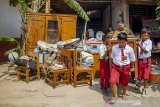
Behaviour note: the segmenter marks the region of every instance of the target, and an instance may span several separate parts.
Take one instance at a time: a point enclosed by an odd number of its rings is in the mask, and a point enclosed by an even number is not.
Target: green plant
[[[25,55],[25,49],[27,41],[27,35],[26,20],[26,16],[27,12],[38,12],[44,4],[44,2],[41,1],[46,1],[47,0],[10,0],[9,2],[10,6],[17,7],[15,6],[20,5],[21,7],[21,9],[19,11],[21,18],[21,22],[20,20],[21,26],[21,36],[23,41],[22,44],[23,42],[22,46],[22,50],[20,55]],[[31,9],[32,5],[32,4],[36,3],[34,2],[38,3],[36,2],[40,1],[42,2],[39,2],[39,6],[38,4],[34,6],[36,7],[32,8]]]
[[[155,20],[160,20],[160,0],[156,0],[157,8],[155,9],[156,13],[156,15],[157,19]]]
[[[87,14],[79,4],[79,3],[74,0],[64,0],[65,3],[71,8],[76,11],[79,16],[83,19],[87,21],[89,21],[90,20]]]
[[[32,3],[30,2],[34,0],[10,0],[9,2],[10,6],[16,7],[18,5],[22,6],[21,7],[21,9],[19,11],[21,18],[21,22],[20,20],[21,26],[21,35],[23,40],[22,49],[20,53],[20,55],[25,55],[25,49],[27,41],[26,28],[26,15],[27,11],[31,11],[30,7],[29,9],[29,4]]]
[[[20,43],[18,41],[11,37],[4,36],[0,36],[0,42],[3,41],[9,42],[11,44],[16,44],[17,46],[16,47],[5,52],[5,55],[7,55],[12,52],[15,51],[19,52],[21,56],[22,49],[21,51]]]

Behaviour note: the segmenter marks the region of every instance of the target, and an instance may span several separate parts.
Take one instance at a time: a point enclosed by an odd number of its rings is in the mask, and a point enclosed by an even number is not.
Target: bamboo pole
[[[85,48],[86,34],[87,24],[87,21],[85,21],[84,31],[82,37],[82,44],[83,50],[87,50]]]
[[[50,0],[46,0],[45,14],[46,13],[50,13]]]

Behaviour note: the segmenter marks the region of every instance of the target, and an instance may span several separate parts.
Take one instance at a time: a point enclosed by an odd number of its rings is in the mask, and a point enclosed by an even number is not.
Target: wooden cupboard
[[[76,38],[76,25],[77,17],[76,15],[68,14],[54,14],[36,13],[28,13],[27,16],[27,39],[26,52],[33,51],[35,47],[36,49],[37,43],[37,41],[41,40],[42,41],[53,43],[56,43],[57,41],[61,41],[69,39]]]
[[[138,78],[138,71],[137,58],[138,51],[137,48],[137,39],[135,38],[130,39],[132,38],[128,39],[128,40],[127,44],[133,48],[135,54],[136,60],[134,64],[135,71],[134,74],[135,74],[135,78]],[[108,46],[112,48],[113,46],[114,45],[118,43],[117,40],[118,39],[110,39],[108,42]],[[109,55],[110,60],[109,58],[110,62],[109,60],[110,65],[110,70],[111,68],[111,51],[109,54]]]

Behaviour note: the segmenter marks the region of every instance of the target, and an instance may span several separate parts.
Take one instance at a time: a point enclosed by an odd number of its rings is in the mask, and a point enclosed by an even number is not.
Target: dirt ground
[[[156,85],[150,84],[148,89],[147,90],[148,97],[146,98],[142,98],[139,91],[135,89],[134,90],[133,84],[130,83],[128,89],[127,93],[128,95],[128,100],[122,100],[121,95],[121,88],[119,85],[119,92],[120,96],[116,104],[112,105],[106,103],[106,99],[107,101],[112,95],[111,89],[108,90],[109,94],[107,97],[101,92],[99,82],[99,78],[93,80],[93,85],[91,86],[84,84],[85,85],[80,85],[76,88],[75,88],[71,85],[60,85],[54,89],[49,85],[45,83],[43,79],[39,80],[34,80],[30,82],[27,84],[26,82],[22,81],[17,81],[16,75],[13,75],[5,74],[8,69],[8,64],[1,64],[0,67],[0,107],[106,107],[110,106],[115,107],[126,107],[131,106],[152,107],[159,107],[160,103],[160,85]]]

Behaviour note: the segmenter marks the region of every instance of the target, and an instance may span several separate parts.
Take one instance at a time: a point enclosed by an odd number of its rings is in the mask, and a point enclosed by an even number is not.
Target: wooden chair
[[[32,71],[29,67],[17,66],[17,80],[19,81],[21,78],[21,76],[25,76],[25,79],[28,84],[29,82],[29,80],[35,78],[36,76],[39,81],[40,79],[40,69],[39,65],[40,67],[39,63],[39,59],[38,54],[35,54],[31,53],[27,55],[33,58],[32,59],[36,61],[36,71]]]
[[[46,82],[50,82],[52,84],[53,88],[57,87],[55,86],[61,83],[66,83],[67,85],[71,82],[70,81],[71,76],[70,78],[72,64],[72,60],[71,53],[70,51],[66,49],[62,49],[60,53],[60,57],[58,62],[60,63],[63,62],[66,66],[66,68],[58,70],[53,70],[50,65],[44,64],[46,65],[45,69],[46,67],[45,74],[45,80]]]
[[[77,83],[86,83],[92,85],[92,77],[93,67],[83,66],[82,63],[82,57],[80,53],[75,50],[74,50],[73,54],[74,64],[73,79],[74,87],[76,87]]]

